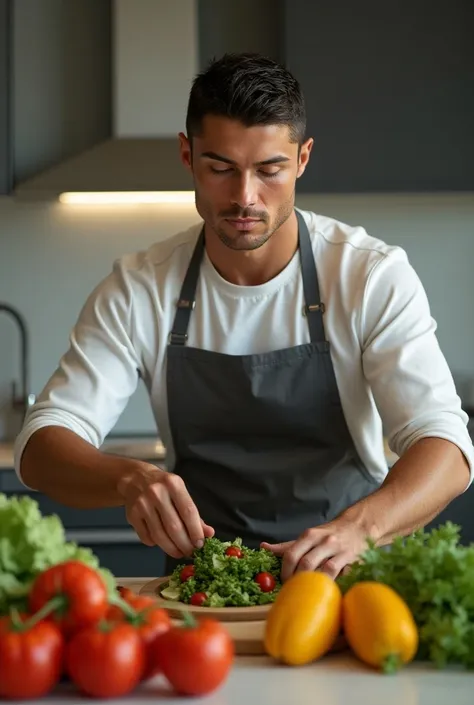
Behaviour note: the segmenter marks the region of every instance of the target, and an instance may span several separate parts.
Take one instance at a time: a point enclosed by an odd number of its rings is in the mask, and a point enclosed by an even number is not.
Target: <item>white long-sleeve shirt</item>
[[[382,482],[388,471],[383,444],[384,433],[393,452],[400,456],[421,437],[439,437],[451,441],[461,449],[469,462],[473,478],[474,448],[467,430],[468,418],[461,406],[448,365],[439,347],[425,291],[404,251],[368,235],[362,227],[354,227],[308,211],[300,211],[308,224],[318,274],[321,298],[325,305],[324,323],[346,420],[360,458],[373,478]],[[71,333],[70,347],[28,415],[15,447],[15,469],[20,478],[20,457],[29,438],[39,428],[50,425],[65,426],[98,448],[121,415],[141,376],[147,388],[159,432],[167,451],[167,467],[173,469],[175,455],[168,420],[166,390],[166,349],[179,293],[202,223],[152,246],[146,251],[126,255],[116,261],[111,272],[90,295]],[[307,320],[302,314],[304,299],[298,252],[280,274],[260,286],[237,286],[221,278],[205,253],[201,267],[195,306],[190,318],[188,345],[223,353],[240,355],[265,352],[310,342]]]

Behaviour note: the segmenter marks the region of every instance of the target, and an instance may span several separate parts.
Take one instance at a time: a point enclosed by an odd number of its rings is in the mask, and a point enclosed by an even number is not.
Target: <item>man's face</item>
[[[192,139],[192,150],[187,138],[180,133],[182,162],[192,171],[195,187],[197,210],[205,222],[227,247],[236,250],[251,250],[262,246],[287,219],[293,211],[296,179],[304,172],[312,146],[312,139],[303,144],[298,155],[298,145],[290,141],[288,126],[277,125],[246,127],[242,123],[223,117],[209,115],[204,118],[202,134]]]

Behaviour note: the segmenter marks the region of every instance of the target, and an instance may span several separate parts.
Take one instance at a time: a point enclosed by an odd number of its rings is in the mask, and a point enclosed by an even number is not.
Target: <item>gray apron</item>
[[[218,538],[229,541],[241,536],[245,545],[256,548],[263,540],[272,543],[296,539],[305,529],[328,522],[349,506],[374,491],[379,485],[367,472],[357,453],[345,420],[323,324],[324,304],[320,302],[317,272],[308,229],[302,216],[296,210],[301,270],[305,302],[304,311],[294,311],[295,316],[306,315],[310,336],[309,343],[259,354],[229,355],[187,346],[187,331],[194,304],[201,262],[205,248],[203,228],[198,239],[182,287],[167,351],[167,395],[170,428],[176,455],[175,473],[181,476],[204,521],[213,527]],[[175,568],[177,561],[168,556],[166,567],[167,574]]]

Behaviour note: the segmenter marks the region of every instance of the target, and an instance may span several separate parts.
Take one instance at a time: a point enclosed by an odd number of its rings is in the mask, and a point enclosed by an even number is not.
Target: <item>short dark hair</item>
[[[287,125],[290,129],[290,140],[301,145],[304,140],[306,128],[306,119],[304,98],[298,81],[286,68],[270,58],[254,53],[227,53],[221,58],[212,60],[206,69],[197,75],[193,82],[189,97],[186,121],[187,135],[189,139],[200,134],[203,118],[207,115],[223,116],[236,120],[249,127],[259,125]]]

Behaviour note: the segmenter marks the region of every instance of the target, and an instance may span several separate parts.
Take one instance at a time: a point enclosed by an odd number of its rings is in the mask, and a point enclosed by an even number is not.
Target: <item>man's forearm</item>
[[[394,464],[381,487],[371,495],[357,503],[344,512],[343,516],[355,522],[379,545],[389,544],[396,535],[407,535],[424,526],[439,514],[451,501],[465,490],[469,480],[469,467],[464,455],[458,447],[449,441],[437,438],[423,438],[415,444]]]
[[[51,426],[40,429],[34,433],[27,444],[22,457],[20,472],[25,483],[32,488],[67,506],[78,508],[102,508],[124,505],[124,500],[119,491],[120,482],[126,476],[138,471],[147,464],[130,459],[109,455],[96,449],[73,432],[63,427]]]

